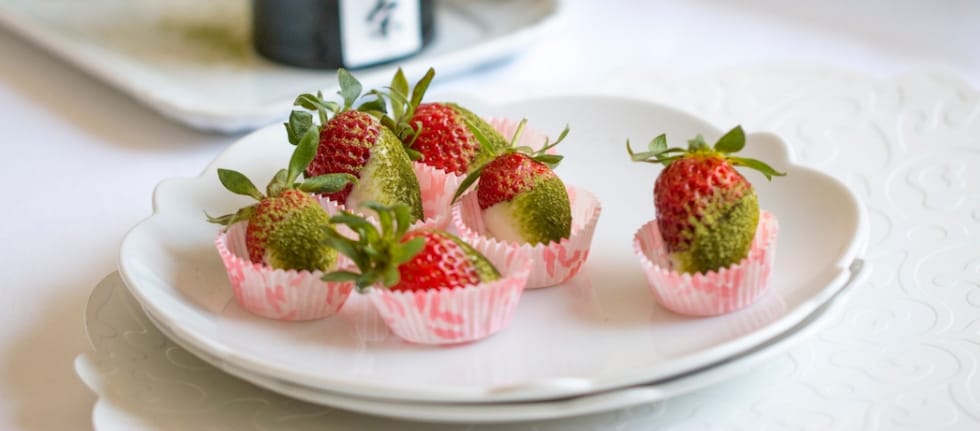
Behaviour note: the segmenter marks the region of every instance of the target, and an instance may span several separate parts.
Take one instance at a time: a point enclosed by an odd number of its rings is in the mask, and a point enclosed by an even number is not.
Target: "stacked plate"
[[[254,316],[237,307],[213,244],[217,227],[206,222],[202,212],[221,215],[247,203],[222,189],[215,173],[217,167],[237,169],[252,178],[270,178],[279,166],[285,166],[291,150],[280,125],[259,130],[230,147],[196,178],[167,180],[159,185],[154,196],[155,213],[128,233],[120,251],[120,273],[126,286],[159,330],[191,352],[228,373],[289,397],[371,414],[414,419],[476,422],[552,418],[612,409],[658,400],[727,378],[812,333],[825,318],[832,303],[860,273],[867,233],[867,218],[854,195],[837,180],[794,163],[785,143],[769,134],[750,134],[744,156],[762,159],[790,175],[768,182],[759,175],[747,174],[757,189],[761,206],[779,217],[781,230],[770,291],[751,307],[723,316],[702,319],[681,316],[660,308],[650,293],[631,247],[634,231],[653,216],[652,187],[657,167],[630,162],[623,146],[627,138],[639,143],[663,132],[676,144],[701,133],[709,142],[718,137],[720,129],[669,107],[622,99],[573,95],[492,105],[467,97],[453,98],[486,115],[529,120],[530,127],[555,135],[568,123],[573,131],[560,148],[566,159],[556,172],[568,183],[591,190],[604,205],[589,259],[581,274],[562,286],[526,291],[509,328],[487,339],[459,346],[437,347],[409,344],[390,333],[365,300],[354,294],[339,315],[315,322],[281,322]]]

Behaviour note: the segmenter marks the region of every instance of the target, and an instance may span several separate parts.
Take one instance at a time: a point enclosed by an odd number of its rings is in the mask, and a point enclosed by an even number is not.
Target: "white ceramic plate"
[[[660,401],[699,389],[745,372],[770,357],[786,350],[821,329],[830,319],[834,311],[841,308],[842,299],[831,298],[800,323],[756,347],[700,369],[664,380],[591,394],[559,399],[527,402],[503,403],[423,403],[352,396],[257,375],[229,364],[222,365],[224,371],[257,385],[297,399],[371,415],[410,420],[446,422],[497,423],[553,419],[596,413]],[[858,260],[851,266],[852,274],[845,288],[858,285],[867,274],[864,261]],[[108,344],[92,339],[94,345]],[[198,357],[208,356],[202,352],[197,352]]]
[[[201,365],[192,360],[191,355],[166,341],[139,307],[116,272],[94,287],[86,308],[86,332],[95,350],[79,355],[75,362],[76,373],[100,398],[92,415],[97,429],[141,429],[138,424],[179,419],[183,425],[206,416],[208,423],[236,429],[242,415],[252,415],[253,423],[279,422],[285,418],[318,417],[302,429],[348,429],[356,424],[357,429],[391,429],[392,424],[336,412],[327,413],[243,383],[215,368]],[[527,421],[578,416],[653,402],[686,393],[749,371],[756,365],[804,340],[825,326],[842,306],[843,297],[830,300],[797,326],[750,351],[699,371],[664,381],[566,399],[521,403],[460,404],[415,403],[348,396],[260,377],[226,365],[225,370],[290,397],[377,416],[414,420],[465,423],[495,423],[508,429],[527,429]],[[252,404],[228,409],[228,401],[244,399],[276,406],[281,409],[247,411]],[[576,420],[580,429],[596,429],[591,424],[603,423],[601,415]],[[862,262],[857,262],[849,285],[852,289],[868,271],[861,270]],[[418,423],[417,429],[431,429],[432,424]],[[188,390],[193,392],[193,404],[187,404]],[[293,421],[288,423],[290,430],[299,425]],[[407,424],[399,424],[398,429],[410,428]],[[518,422],[509,427],[505,422]]]
[[[125,236],[120,254],[120,274],[142,306],[167,333],[214,364],[228,364],[256,375],[348,395],[388,399],[435,402],[512,402],[569,397],[661,380],[688,373],[759,346],[803,321],[845,285],[849,265],[863,253],[867,234],[866,218],[854,195],[838,181],[822,173],[794,164],[784,143],[770,134],[751,134],[744,155],[763,159],[790,174],[769,183],[758,173],[746,174],[756,185],[762,206],[780,218],[781,230],[771,291],[752,306],[728,315],[711,318],[687,318],[659,308],[647,288],[631,246],[633,232],[653,215],[651,189],[658,168],[629,161],[623,146],[627,138],[640,143],[663,131],[675,146],[702,132],[710,142],[721,132],[696,118],[660,105],[614,98],[565,96],[494,105],[463,99],[465,104],[486,115],[530,118],[531,126],[555,135],[568,122],[573,130],[560,150],[567,156],[557,172],[569,182],[593,190],[604,206],[590,258],[580,275],[565,285],[526,292],[509,329],[480,342],[454,347],[430,347],[407,344],[388,332],[362,299],[355,296],[340,314],[322,321],[302,323],[273,321],[248,315],[235,304],[222,267],[212,244],[217,228],[205,222],[203,212],[223,214],[248,202],[223,190],[215,177],[216,167],[237,168],[256,180],[268,178],[288,159],[290,149],[280,126],[266,128],[247,136],[224,152],[197,178],[168,180],[159,185],[154,195],[155,213]]]
[[[284,66],[261,58],[251,50],[249,2],[244,0],[214,0],[205,2],[193,0],[134,0],[40,1],[0,0],[0,24],[39,45],[168,117],[196,128],[229,132],[251,130],[286,117],[296,94],[321,90],[327,95],[335,92],[336,72],[332,70],[310,70]],[[357,76],[371,87],[389,82],[396,66],[403,66],[410,76],[420,76],[428,66],[435,67],[441,77],[519,52],[534,41],[559,14],[557,0],[439,0],[437,4],[437,33],[433,43],[418,55],[402,62],[359,70]]]

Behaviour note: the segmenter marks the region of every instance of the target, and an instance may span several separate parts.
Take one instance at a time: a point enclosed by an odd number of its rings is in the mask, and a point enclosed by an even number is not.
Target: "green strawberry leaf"
[[[403,140],[405,149],[411,149],[420,135],[421,135],[424,127],[422,121],[416,121],[409,126],[404,130],[400,131],[399,137]],[[411,160],[417,160],[421,158],[421,152],[418,158],[414,158]],[[407,142],[404,142],[408,138]]]
[[[323,194],[338,192],[342,190],[349,184],[356,184],[358,180],[355,175],[344,173],[333,173],[318,176],[308,179],[299,185],[298,189],[305,192]]]
[[[408,95],[397,91],[390,91],[387,96],[391,99],[392,115],[395,122],[403,121],[407,115]]]
[[[208,222],[219,224],[226,226],[230,226],[241,221],[246,221],[250,219],[254,213],[257,206],[257,203],[240,209],[234,213],[224,215],[217,217],[213,217],[204,212]]]
[[[479,127],[470,120],[466,119],[464,121],[467,127],[471,132],[477,140],[481,148],[481,150],[491,154],[494,153],[493,147],[488,137],[481,131]]]
[[[357,110],[362,112],[383,114],[386,112],[387,108],[383,98],[377,96],[375,99],[364,102],[357,107]],[[377,90],[372,90],[372,94],[377,94],[373,93]]]
[[[334,224],[342,224],[346,225],[356,232],[371,230],[375,230],[373,225],[362,217],[352,213],[344,211],[330,218],[330,222]]]
[[[313,118],[310,112],[295,110],[291,112],[288,121],[284,125],[286,129],[289,143],[297,145],[302,137],[309,129],[313,127]]]
[[[631,160],[637,162],[660,163],[660,160],[656,157],[661,153],[645,152],[640,153],[630,153]]]
[[[322,281],[333,282],[344,282],[353,281],[357,280],[360,276],[360,274],[348,271],[339,270],[324,274],[321,278]]]
[[[380,120],[380,123],[385,127],[392,131],[397,133],[398,126],[392,118],[387,116],[383,116]]]
[[[344,211],[337,215],[331,217],[330,222],[337,224],[342,224],[346,225],[359,235],[359,244],[369,244],[379,241],[380,235],[376,227],[363,217],[349,212]]]
[[[318,94],[315,95],[307,93],[299,95],[294,101],[294,105],[302,107],[306,109],[314,111],[318,113],[321,124],[325,124],[328,121],[329,113],[337,113],[340,109],[340,105],[335,102],[323,100],[321,91],[316,93]]]
[[[412,116],[416,107],[422,102],[424,95],[433,79],[435,75],[434,69],[430,67],[423,77],[417,82],[412,90],[410,104],[409,112]]]
[[[398,244],[400,245],[394,249],[392,255],[392,259],[393,267],[396,267],[409,261],[417,255],[424,249],[426,242],[424,238],[420,237],[416,237],[406,242]]]
[[[364,274],[356,281],[359,291],[363,291],[370,287],[374,286],[378,283],[379,275],[377,271],[372,271]],[[384,288],[390,287],[382,285]]]
[[[518,124],[516,129],[510,141],[510,148],[517,148],[517,143],[522,135],[527,123],[527,118],[522,118]]]
[[[284,169],[280,169],[273,177],[273,178],[267,186],[266,192],[268,196],[276,197],[281,195],[284,190],[290,187],[290,185],[287,181],[288,170]]]
[[[348,109],[352,107],[361,94],[362,90],[362,85],[357,79],[344,68],[340,68],[338,71],[338,77],[340,88],[338,92],[344,102],[344,109]]]
[[[545,145],[540,149],[536,152],[540,153],[544,153],[552,148],[556,146],[566,138],[570,130],[569,126],[567,124],[563,130],[555,141],[550,143],[546,137]]]
[[[319,144],[319,132],[314,128],[310,128],[304,134],[294,150],[288,165],[288,173],[285,183],[287,187],[292,185],[303,171],[305,170],[315,157]]]
[[[636,153],[632,150],[631,145],[631,143],[629,139],[627,139],[626,144],[626,146],[627,152],[630,157],[632,161],[643,161],[641,160],[637,160],[636,156],[635,158]]]
[[[395,229],[392,211],[389,208],[377,203],[378,202],[369,201],[364,205],[374,210],[379,220],[381,236],[383,240],[388,241],[394,240],[394,238],[390,238]]]
[[[422,159],[423,155],[421,152],[416,150],[409,147],[405,147],[405,150],[411,161],[419,161]]]
[[[393,77],[390,86],[390,90],[397,93],[405,98],[407,98],[410,90],[408,81],[401,67],[399,67]]]
[[[563,156],[554,154],[542,154],[534,157],[533,156],[533,160],[537,161],[546,165],[553,169],[563,160]]]
[[[688,140],[689,151],[693,152],[694,151],[708,149],[710,148],[706,142],[701,134],[699,134],[693,139]]]
[[[352,260],[358,268],[363,270],[370,260],[360,249],[357,242],[344,236],[338,232],[331,225],[324,228],[324,243]]]
[[[257,200],[262,200],[264,197],[255,185],[243,174],[234,170],[218,168],[217,173],[221,184],[228,190],[236,194],[253,197]]]
[[[771,181],[773,176],[785,176],[786,172],[779,172],[764,162],[754,159],[735,157],[727,157],[727,160],[735,166],[744,166],[761,172],[767,179]]]
[[[222,216],[215,217],[211,216],[205,211],[205,215],[208,222],[218,224],[225,226],[229,226],[236,215],[235,213],[222,215]]]
[[[689,152],[680,148],[670,148],[656,154],[655,157],[656,161],[665,165],[665,166],[669,165],[672,161],[682,158],[682,157]]]
[[[393,206],[392,210],[394,211],[395,220],[397,224],[395,232],[393,236],[395,240],[400,240],[412,225],[414,219],[408,206],[403,204]]]
[[[648,152],[659,153],[666,151],[668,148],[666,134],[662,133],[651,140],[648,144]]]
[[[299,106],[309,110],[315,111],[323,107],[326,102],[322,100],[319,93],[316,95],[308,93],[299,94],[294,101],[294,106]]]
[[[740,124],[728,132],[719,139],[714,146],[715,150],[725,154],[734,153],[739,151],[744,148],[745,142],[746,141],[744,132]]]
[[[627,151],[632,161],[652,163],[663,163],[663,159],[672,153],[679,152],[685,152],[687,151],[679,148],[667,148],[666,134],[661,134],[651,140],[648,144],[648,151],[636,152],[632,149],[630,140],[627,140]]]
[[[483,169],[485,168],[486,164],[485,164],[478,167],[468,174],[461,183],[454,195],[451,203],[455,203],[462,194],[474,183],[478,180]]]

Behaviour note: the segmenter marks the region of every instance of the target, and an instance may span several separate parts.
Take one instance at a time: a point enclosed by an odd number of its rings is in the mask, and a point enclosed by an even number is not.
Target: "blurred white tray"
[[[284,66],[261,58],[251,49],[249,3],[245,0],[217,0],[204,2],[188,0],[157,1],[153,0],[114,1],[110,0],[67,1],[0,0],[0,24],[120,90],[167,117],[195,128],[229,133],[250,130],[286,118],[296,94],[320,90],[328,94],[335,91],[336,74],[334,70],[310,70]],[[558,0],[439,0],[437,4],[437,33],[433,43],[420,54],[402,62],[359,70],[356,75],[367,85],[374,86],[386,84],[397,66],[402,66],[410,76],[420,76],[430,65],[443,77],[465,69],[506,57],[533,42],[558,15]]]

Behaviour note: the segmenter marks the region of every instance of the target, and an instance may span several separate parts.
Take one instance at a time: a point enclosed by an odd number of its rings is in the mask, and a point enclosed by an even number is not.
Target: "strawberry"
[[[356,240],[346,237],[332,228],[327,228],[327,243],[352,259],[360,272],[338,271],[325,275],[323,279],[327,281],[354,281],[360,291],[371,286],[380,285],[393,290],[412,291],[422,291],[432,289],[464,287],[497,280],[501,276],[493,264],[468,244],[448,232],[431,229],[420,229],[409,232],[410,220],[407,207],[400,204],[393,207],[387,207],[374,202],[366,202],[367,206],[379,216],[380,229],[362,217],[346,212],[332,218],[332,222],[349,226],[358,235]]]
[[[231,192],[255,198],[259,203],[240,209],[235,213],[215,218],[208,216],[208,221],[228,226],[240,221],[248,221],[245,237],[249,258],[254,263],[265,264],[274,268],[301,270],[331,270],[336,263],[337,254],[335,250],[323,245],[321,237],[323,226],[329,225],[329,216],[309,193],[333,192],[346,186],[356,178],[348,174],[334,174],[315,177],[298,184],[296,180],[316,153],[317,137],[315,131],[311,130],[299,142],[290,160],[288,169],[279,170],[267,187],[267,194],[263,194],[244,174],[233,170],[219,168],[217,172],[221,183]]]
[[[563,157],[546,152],[565,138],[568,132],[567,127],[554,143],[546,143],[542,149],[535,151],[525,147],[514,148],[526,122],[522,120],[510,144],[487,163],[477,168],[465,178],[456,194],[456,199],[474,182],[479,179],[476,189],[478,201],[488,233],[499,239],[516,243],[543,244],[559,241],[571,235],[571,205],[564,183],[552,170]],[[486,140],[479,129],[473,128],[473,132],[483,144]]]
[[[434,75],[434,70],[430,69],[412,89],[410,95],[407,81],[400,68],[393,78],[388,96],[391,100],[393,114],[392,127],[410,150],[413,158],[424,164],[455,174],[464,175],[476,167],[489,161],[495,153],[507,147],[508,141],[483,119],[469,110],[455,103],[443,102],[421,103],[425,92]],[[485,137],[490,145],[486,146],[480,144],[470,127],[476,127]]]
[[[758,170],[768,179],[784,175],[761,161],[731,156],[745,146],[745,136],[741,126],[737,126],[719,139],[711,148],[700,135],[689,141],[688,149],[668,148],[665,135],[658,136],[651,141],[647,152],[634,153],[627,142],[627,150],[633,160],[666,165],[656,180],[653,193],[658,227],[676,270],[689,273],[706,272],[726,267],[739,262],[747,256],[757,227],[759,216],[758,200],[752,185],[734,167],[743,166]]]
[[[377,201],[388,205],[403,203],[409,206],[413,220],[420,220],[423,216],[421,193],[412,163],[398,137],[376,117],[383,115],[384,103],[377,91],[372,91],[376,98],[363,103],[354,110],[353,105],[361,96],[361,84],[343,68],[338,71],[343,105],[323,100],[321,95],[303,94],[297,98],[295,104],[318,113],[320,118],[319,143],[315,157],[306,169],[306,176],[311,177],[332,173],[346,173],[356,176],[359,181],[337,192],[325,195],[330,199],[344,204],[350,208],[358,207],[364,201]],[[312,114],[302,111],[294,111],[285,125],[293,144],[308,129],[315,128]]]

